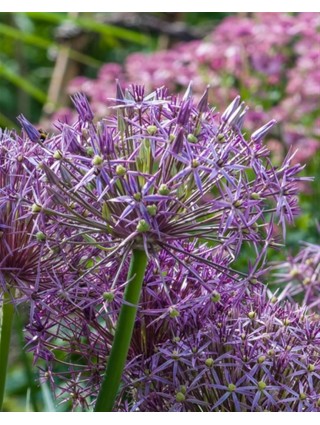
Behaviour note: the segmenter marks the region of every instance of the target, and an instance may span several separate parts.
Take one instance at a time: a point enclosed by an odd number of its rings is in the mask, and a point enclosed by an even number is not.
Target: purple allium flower
[[[37,162],[36,158],[40,150],[38,146],[24,138],[20,138],[17,134],[5,131],[0,134],[0,278],[1,292],[12,291],[12,296],[15,296],[15,288],[19,288],[21,292],[25,291],[30,292],[39,282],[39,265],[44,252],[44,242],[45,236],[39,233],[32,220],[27,216],[29,208],[24,204],[27,199],[32,203],[33,195],[33,190],[36,184],[36,178],[38,171],[36,170]]]
[[[124,94],[118,86],[115,113],[98,122],[86,117],[82,107],[89,111],[90,107],[81,96],[78,121],[73,125],[59,124],[59,135],[47,138],[41,146],[45,154],[41,164],[43,190],[36,192],[37,211],[31,211],[39,228],[50,225],[62,239],[50,240],[58,257],[66,259],[63,272],[50,273],[51,284],[42,290],[34,305],[33,321],[28,325],[28,348],[48,363],[43,375],[63,399],[85,407],[94,403],[113,339],[115,325],[122,302],[132,248],[144,249],[149,257],[138,315],[124,376],[123,396],[118,404],[119,410],[277,410],[315,410],[315,383],[296,390],[296,381],[288,390],[289,380],[270,380],[274,369],[257,371],[257,357],[276,347],[278,351],[274,374],[291,352],[286,348],[295,335],[312,332],[310,362],[315,365],[315,347],[318,342],[317,323],[308,318],[300,324],[301,313],[288,305],[280,306],[268,301],[261,287],[267,249],[278,245],[273,232],[273,221],[276,215],[284,230],[286,220],[291,221],[296,213],[296,186],[302,166],[290,164],[291,155],[277,168],[273,167],[262,139],[270,123],[246,139],[241,132],[246,109],[238,97],[221,117],[206,105],[207,92],[198,104],[193,102],[189,89],[183,99],[170,95],[162,88],[147,96],[141,86],[134,86]],[[232,266],[244,244],[253,247],[255,254],[248,266],[248,274],[235,271]],[[208,377],[208,369],[220,358],[222,362],[217,376]],[[297,341],[294,349],[305,355],[309,348],[300,348]],[[300,370],[292,356],[292,375]],[[63,371],[55,366],[60,362],[68,367]],[[303,390],[307,398],[296,402]],[[250,366],[244,367],[246,354]]]
[[[225,304],[228,294],[222,290],[220,302],[215,294],[211,300],[208,296],[203,302],[211,305],[211,313],[201,314],[201,309],[191,308],[182,310],[176,319],[176,328],[180,333],[174,334],[162,343],[158,343],[151,355],[146,356],[144,351],[128,364],[126,372],[129,376],[123,390],[123,398],[118,409],[148,411],[320,411],[319,400],[320,377],[319,372],[319,343],[320,333],[319,320],[306,316],[304,311],[300,310],[289,304],[280,304],[276,301],[268,301],[265,292],[261,287],[249,296],[244,297],[240,304],[233,304],[231,295]]]
[[[208,290],[187,270],[188,256],[180,254],[181,263],[176,261],[163,250],[159,254],[159,263],[151,260],[146,273],[141,302],[123,380],[123,384],[117,410],[150,411],[319,411],[320,372],[319,353],[320,331],[319,320],[293,305],[279,303],[275,297],[268,299],[265,288],[259,283],[251,284],[244,293],[234,278],[228,276],[200,263],[193,264],[200,277],[208,283]],[[68,298],[57,298],[53,292],[43,299],[34,322],[29,328],[30,347],[47,360],[47,367],[43,372],[43,379],[49,380],[58,397],[66,401],[72,398],[73,407],[80,405],[86,408],[97,395],[105,362],[113,336],[113,329],[121,303],[128,260],[118,276],[118,285],[113,288],[110,277],[116,273],[117,266],[115,262],[90,277],[91,287],[83,285],[83,291],[91,302],[91,308],[75,308]],[[207,248],[202,246],[203,254],[208,255]],[[61,353],[55,359],[54,353]]]
[[[37,301],[41,302],[41,294],[52,287],[52,275],[61,275],[72,263],[66,250],[61,255],[57,255],[58,244],[63,246],[62,233],[57,228],[46,221],[44,216],[40,216],[41,206],[37,200],[43,196],[43,186],[40,179],[42,174],[40,170],[42,161],[46,160],[47,152],[27,134],[21,137],[15,132],[3,131],[0,135],[0,295],[9,294],[13,303],[28,302],[30,307],[30,317],[33,317],[34,307]],[[69,235],[63,230],[63,238]],[[76,248],[71,255],[77,254]],[[39,143],[43,142],[38,138]]]
[[[297,212],[296,197],[298,174],[302,169],[300,165],[290,166],[290,154],[278,169],[273,168],[261,140],[273,122],[254,133],[247,141],[240,131],[247,107],[237,98],[221,116],[203,105],[203,100],[197,106],[188,92],[184,98],[170,97],[162,88],[145,97],[143,87],[133,85],[124,98],[116,99],[115,114],[94,124],[82,110],[92,111],[83,96],[73,99],[79,112],[79,120],[72,126],[60,125],[60,134],[46,140],[45,149],[51,152],[51,159],[41,165],[47,179],[45,199],[39,199],[42,209],[39,215],[45,214],[59,226],[72,228],[69,240],[79,237],[79,229],[91,236],[91,244],[101,244],[105,253],[105,262],[118,251],[127,256],[133,247],[141,246],[150,256],[156,256],[157,249],[165,249],[169,252],[180,252],[182,242],[191,238],[203,238],[216,247],[222,246],[226,253],[238,252],[243,242],[257,246],[264,245],[269,228],[267,216],[276,215],[285,230],[285,220],[291,222]]]
[[[293,302],[298,302],[309,309],[318,313],[320,312],[319,306],[320,302],[320,246],[317,244],[305,243],[303,247],[296,256],[288,256],[287,260],[274,266],[275,283],[278,285],[285,285],[281,294],[281,298],[286,298]]]

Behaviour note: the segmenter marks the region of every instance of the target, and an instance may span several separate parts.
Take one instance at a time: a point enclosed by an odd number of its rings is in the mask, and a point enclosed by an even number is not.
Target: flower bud
[[[161,184],[158,190],[158,193],[161,195],[165,195],[163,196],[169,195],[170,191],[167,185],[165,184]]]
[[[211,295],[211,301],[214,303],[220,302],[221,298],[221,296],[219,292],[217,291],[213,291]]]
[[[185,385],[181,385],[180,387],[180,391],[182,394],[186,394],[187,389]]]
[[[140,201],[142,197],[141,193],[138,192],[134,194],[133,197],[136,201]]]
[[[42,242],[46,240],[46,236],[43,232],[39,231],[40,232],[37,232],[35,236],[36,236],[37,241]]]
[[[284,326],[289,326],[291,322],[289,319],[284,319],[283,322]]]
[[[196,143],[198,141],[197,137],[193,134],[192,135],[191,133],[187,135],[187,138],[188,142],[192,143]]]
[[[177,350],[173,350],[171,355],[172,359],[177,360],[179,360],[180,356],[178,351]]]
[[[169,314],[170,318],[174,318],[179,317],[180,313],[177,309],[173,308],[170,308],[169,310]]]
[[[210,368],[211,367],[213,366],[214,362],[213,358],[209,357],[211,358],[207,358],[205,361],[205,365]]]
[[[228,386],[228,391],[233,392],[236,390],[236,386],[234,384],[230,383]]]
[[[150,216],[155,216],[157,212],[157,206],[154,204],[147,206],[147,210]]]
[[[257,314],[253,311],[251,311],[248,313],[248,317],[251,319],[254,319],[256,315]]]
[[[309,277],[307,277],[302,281],[304,282],[302,282],[304,286],[306,286],[310,284],[311,280]]]
[[[185,401],[185,396],[182,392],[178,392],[176,395],[176,401],[180,403]]]
[[[92,165],[94,166],[98,166],[102,165],[103,162],[103,158],[100,156],[99,155],[95,155],[93,159],[92,160]]]
[[[114,300],[115,296],[115,294],[111,292],[104,292],[102,296],[105,301],[108,302],[112,302]]]
[[[137,231],[141,233],[144,233],[149,231],[150,229],[150,225],[146,222],[147,221],[143,219],[141,220],[140,220],[136,228]]]
[[[264,381],[260,381],[259,380],[258,385],[259,390],[263,391],[266,387],[267,385]]]
[[[257,193],[256,192],[252,192],[250,196],[251,196],[251,199],[256,200],[261,200],[261,196]]]
[[[313,372],[315,369],[315,365],[313,364],[309,364],[307,367],[307,368],[309,372]]]
[[[127,172],[126,168],[124,166],[120,165],[119,164],[116,168],[116,174],[121,177],[125,175]]]
[[[243,203],[242,200],[238,199],[239,200],[235,200],[233,204],[234,207],[237,208],[241,207],[242,203]]]
[[[86,152],[88,156],[93,156],[94,154],[94,149],[90,146],[86,148]]]
[[[150,125],[147,127],[147,131],[149,135],[154,135],[156,134],[158,129],[157,128],[155,125]]]
[[[62,154],[60,150],[58,150],[53,153],[53,158],[57,160],[61,160],[63,158]]]

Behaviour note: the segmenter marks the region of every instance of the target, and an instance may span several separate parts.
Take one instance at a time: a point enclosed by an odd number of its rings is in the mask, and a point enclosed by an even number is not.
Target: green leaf
[[[0,76],[1,76],[19,88],[24,91],[37,100],[41,103],[45,103],[47,97],[46,93],[37,87],[26,79],[20,76],[7,66],[4,64],[0,64]]]
[[[102,65],[102,62],[82,53],[75,50],[51,41],[42,37],[32,34],[28,33],[4,24],[0,23],[0,33],[7,37],[15,39],[38,48],[48,50],[46,49],[53,48],[59,50],[68,48],[68,51],[70,58],[75,60],[86,65],[98,68]]]
[[[4,128],[8,128],[13,129],[13,128],[18,129],[18,126],[11,120],[6,116],[0,112],[0,127]]]
[[[90,30],[105,36],[112,37],[120,39],[127,41],[134,42],[138,44],[145,45],[149,44],[151,41],[150,37],[135,31],[129,30],[115,26],[96,21],[95,19],[85,18],[76,18],[69,16],[63,15],[58,13],[46,12],[26,12],[26,15],[33,19],[38,20],[59,24],[65,23],[68,21],[81,28],[85,30]]]

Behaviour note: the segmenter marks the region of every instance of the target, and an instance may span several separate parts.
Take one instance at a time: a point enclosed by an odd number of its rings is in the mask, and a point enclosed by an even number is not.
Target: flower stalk
[[[112,411],[113,407],[119,388],[123,371],[127,357],[130,345],[132,335],[139,301],[143,282],[148,260],[145,252],[138,249],[133,249],[132,253],[132,257],[128,274],[128,282],[124,296],[124,301],[120,313],[112,347],[106,370],[105,376],[99,393],[95,407],[95,411],[100,412],[108,412]]]
[[[6,374],[9,354],[11,334],[12,325],[14,313],[14,308],[9,295],[7,291],[3,296],[2,305],[1,331],[0,342],[0,411],[2,411],[6,380]]]

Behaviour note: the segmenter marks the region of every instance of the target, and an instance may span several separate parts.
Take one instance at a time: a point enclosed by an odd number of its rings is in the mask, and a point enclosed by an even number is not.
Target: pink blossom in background
[[[239,94],[248,101],[250,109],[247,115],[246,128],[250,131],[273,117],[277,117],[278,125],[270,136],[283,145],[283,154],[291,146],[299,148],[300,156],[298,161],[306,161],[318,151],[319,125],[320,66],[320,15],[316,13],[289,14],[285,13],[254,13],[246,17],[235,15],[226,18],[203,39],[190,42],[179,43],[170,49],[151,53],[136,52],[128,56],[124,64],[108,63],[101,68],[96,79],[78,77],[69,84],[69,94],[80,91],[86,94],[90,99],[94,113],[100,117],[106,114],[108,103],[107,98],[114,97],[114,80],[119,79],[123,87],[127,87],[133,82],[143,84],[148,91],[163,85],[170,90],[179,91],[184,90],[192,80],[193,96],[198,99],[208,84],[211,88],[209,96],[211,102],[218,108],[225,108],[235,96]],[[300,146],[304,146],[303,153]]]

